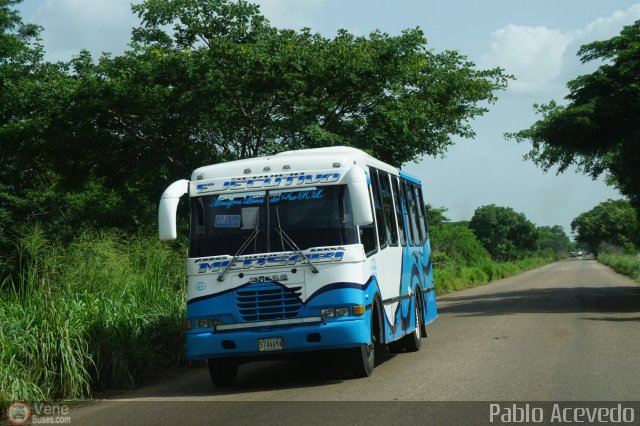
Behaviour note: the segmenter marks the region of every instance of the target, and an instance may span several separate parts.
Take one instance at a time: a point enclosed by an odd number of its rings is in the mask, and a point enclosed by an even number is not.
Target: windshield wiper
[[[217,278],[217,281],[224,281],[224,276],[228,270],[234,263],[237,259],[244,251],[249,244],[256,239],[259,232],[258,224],[253,232],[244,242],[235,254],[230,262],[221,273]]]
[[[294,250],[298,254],[302,257],[306,264],[308,264],[314,273],[318,273],[319,271],[311,261],[307,258],[299,247],[295,243],[285,232],[280,225],[276,229],[281,236]]]
[[[311,261],[306,257],[302,251],[293,240],[291,237],[289,237],[281,226],[280,220],[279,211],[278,207],[276,207],[276,213],[278,224],[277,231],[280,235],[281,241],[285,241],[298,253],[311,268],[314,273],[318,273],[319,271]],[[284,242],[283,245],[284,250]]]

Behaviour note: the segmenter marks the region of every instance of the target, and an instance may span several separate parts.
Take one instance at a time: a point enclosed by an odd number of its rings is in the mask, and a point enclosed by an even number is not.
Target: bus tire
[[[237,377],[239,363],[234,358],[209,358],[207,361],[209,371],[212,382],[216,387],[227,387],[233,385]]]
[[[372,373],[375,365],[375,343],[376,341],[374,331],[373,318],[372,317],[371,328],[371,343],[362,345],[356,348],[348,349],[348,358],[353,375],[357,378],[369,377]]]
[[[422,303],[421,304],[422,298],[420,291],[415,293],[414,304],[415,326],[414,331],[407,335],[402,339],[407,352],[416,352],[420,350],[422,337],[422,332],[424,328],[423,314]]]

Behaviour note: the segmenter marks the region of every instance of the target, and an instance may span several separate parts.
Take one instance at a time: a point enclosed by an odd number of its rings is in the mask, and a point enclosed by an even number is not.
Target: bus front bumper
[[[251,356],[272,355],[328,349],[348,348],[370,343],[370,335],[368,315],[360,317],[352,317],[336,319],[307,324],[299,324],[287,326],[236,329],[221,331],[187,332],[187,358],[192,359],[203,359],[219,357]],[[259,340],[282,338],[283,349],[275,351],[259,351]]]

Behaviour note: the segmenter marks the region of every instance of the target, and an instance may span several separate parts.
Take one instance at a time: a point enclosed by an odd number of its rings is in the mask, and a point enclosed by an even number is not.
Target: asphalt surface
[[[372,377],[354,380],[337,359],[327,356],[294,360],[255,363],[241,366],[237,384],[229,389],[217,389],[211,384],[206,368],[197,368],[182,372],[158,384],[94,402],[88,406],[72,408],[72,424],[184,424],[213,423],[218,424],[349,423],[398,424],[424,420],[426,415],[435,424],[463,424],[478,413],[478,424],[486,421],[487,403],[465,404],[418,404],[414,401],[640,401],[640,286],[592,260],[574,259],[555,263],[508,279],[438,298],[439,317],[429,328],[420,352],[384,356],[379,359]],[[450,416],[453,411],[465,411],[467,418],[456,420]],[[639,409],[635,420],[640,420]]]

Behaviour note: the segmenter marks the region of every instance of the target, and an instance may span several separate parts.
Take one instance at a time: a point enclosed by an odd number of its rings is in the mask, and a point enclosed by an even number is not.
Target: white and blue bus
[[[190,181],[180,180],[169,186],[162,195],[159,207],[159,233],[162,240],[175,240],[177,207],[180,198],[188,193],[190,206],[190,241],[187,269],[186,345],[188,359],[207,359],[212,381],[217,386],[231,385],[235,380],[239,365],[248,361],[291,353],[339,349],[356,377],[367,377],[373,372],[376,351],[418,351],[427,326],[437,315],[428,230],[421,185],[419,180],[356,149],[345,146],[284,152],[273,156],[240,160],[203,167],[194,171]]]

